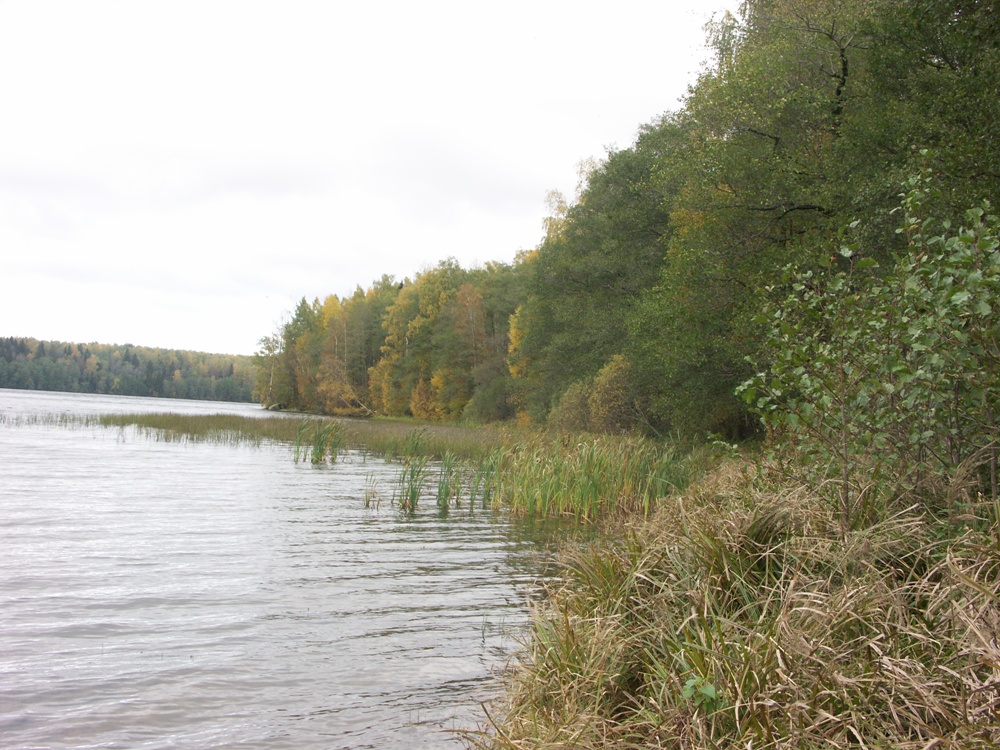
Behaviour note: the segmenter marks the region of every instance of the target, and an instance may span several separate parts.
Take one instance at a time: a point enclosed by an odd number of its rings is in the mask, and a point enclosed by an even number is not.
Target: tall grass
[[[453,504],[457,506],[460,502],[464,494],[465,479],[467,471],[466,465],[459,461],[455,455],[448,451],[442,458],[438,465],[437,494],[437,504],[439,508],[446,509]]]
[[[68,417],[62,421],[85,425],[96,424],[109,427],[133,427],[155,439],[223,442],[228,444],[273,442],[300,446],[300,460],[311,460],[312,450],[306,456],[305,445],[311,446],[316,435],[313,429],[325,425],[336,425],[336,442],[337,450],[355,449],[392,459],[419,452],[437,460],[448,452],[464,460],[476,460],[503,442],[516,438],[517,433],[499,428],[476,428],[456,426],[422,425],[403,420],[356,420],[310,417],[302,419],[287,415],[262,416],[258,417],[222,414],[204,415],[189,415],[169,413],[142,413],[138,414],[109,414],[96,417]],[[327,461],[336,458],[327,450]]]
[[[278,443],[294,445],[300,436],[304,421],[285,417],[252,417],[228,414],[200,415],[188,415],[172,413],[116,414],[79,417],[80,424],[134,429],[141,434],[152,439],[170,442],[185,441],[257,446],[266,443]]]
[[[54,413],[44,414],[30,413],[26,414],[10,413],[0,413],[0,426],[9,427],[16,427],[51,426],[71,427],[80,426],[81,416],[65,413]]]
[[[257,445],[267,441],[292,445],[295,459],[318,464],[336,461],[342,451],[353,449],[402,463],[402,471],[393,496],[398,506],[413,510],[424,492],[436,492],[436,501],[442,509],[466,501],[484,508],[501,509],[522,515],[569,516],[587,522],[618,513],[651,514],[661,498],[683,489],[711,463],[710,449],[683,450],[674,443],[632,437],[570,436],[506,428],[423,425],[405,421],[372,420],[298,419],[282,416],[256,418],[235,415],[121,414],[100,416],[98,423],[107,426],[132,427],[156,439],[204,441]],[[437,486],[432,488],[430,472],[437,466]]]
[[[808,487],[785,488],[747,467],[731,464],[662,505],[649,524],[627,524],[601,542],[565,552],[562,575],[536,613],[528,644],[507,675],[508,698],[489,709],[492,723],[468,738],[480,748],[917,748],[990,748],[1000,746],[1000,525],[994,503],[978,503],[961,529],[943,529],[917,505],[852,531],[846,539],[827,502]]]
[[[425,492],[430,472],[428,465],[429,458],[425,455],[411,455],[403,458],[401,471],[397,478],[396,487],[394,498],[399,508],[404,511],[411,512],[416,511],[420,499]]]
[[[637,438],[589,436],[585,441],[542,436],[536,439],[499,448],[480,464],[484,472],[479,487],[494,507],[504,507],[523,514],[572,516],[588,521],[616,513],[648,514],[660,499],[687,486],[709,463],[712,454],[705,448],[684,453],[674,444]]]
[[[381,496],[378,489],[378,483],[375,474],[371,472],[366,473],[364,500],[364,507],[378,509],[381,503]]]
[[[296,463],[308,457],[312,465],[336,462],[338,456],[343,447],[344,439],[344,430],[341,422],[333,420],[308,419],[300,422],[296,435],[294,447],[294,455]]]
[[[475,506],[478,499],[484,509],[490,507],[494,496],[504,452],[498,449],[480,458],[473,466],[468,487],[468,498],[471,506]]]

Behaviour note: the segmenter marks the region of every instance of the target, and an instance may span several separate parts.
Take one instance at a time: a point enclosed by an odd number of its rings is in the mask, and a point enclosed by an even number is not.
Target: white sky
[[[549,0],[381,2],[318,0],[0,0],[0,336],[143,345],[227,353],[251,354],[302,297],[346,296],[386,273],[401,279],[450,256],[466,267],[492,260],[510,262],[518,251],[538,245],[548,190],[574,194],[579,161],[633,144],[639,126],[676,107],[706,58],[703,25],[713,14],[738,6],[738,0]]]

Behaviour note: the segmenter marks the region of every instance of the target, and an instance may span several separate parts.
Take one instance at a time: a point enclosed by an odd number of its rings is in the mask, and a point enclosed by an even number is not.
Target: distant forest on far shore
[[[91,343],[82,344],[9,337],[0,339],[0,388],[109,394],[242,402],[251,401],[254,372],[250,357],[142,347],[141,346]]]

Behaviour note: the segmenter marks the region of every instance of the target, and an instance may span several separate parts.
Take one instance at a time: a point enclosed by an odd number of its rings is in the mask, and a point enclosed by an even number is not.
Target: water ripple
[[[492,677],[511,650],[539,569],[532,560],[538,546],[531,536],[484,513],[460,509],[442,517],[429,499],[415,517],[363,507],[366,480],[374,472],[382,486],[391,486],[396,466],[355,456],[326,469],[292,462],[288,448],[152,442],[123,431],[0,424],[0,744],[7,748],[372,748],[462,746],[450,729],[472,726],[482,718],[478,703],[496,690]],[[32,408],[73,409],[73,396],[38,394]],[[27,410],[18,392],[0,391],[0,411]],[[108,397],[90,397],[81,408],[110,410]]]

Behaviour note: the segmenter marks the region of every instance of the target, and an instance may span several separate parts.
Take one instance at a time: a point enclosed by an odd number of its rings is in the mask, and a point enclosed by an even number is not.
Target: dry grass
[[[753,467],[732,462],[707,476],[686,494],[667,502],[651,521],[622,527],[599,544],[566,551],[562,577],[536,615],[534,629],[521,657],[508,671],[508,701],[491,709],[492,724],[468,740],[483,748],[810,748],[814,747],[983,748],[1000,745],[1000,537],[995,507],[987,503],[973,509],[971,524],[945,527],[913,506],[845,534],[829,505],[806,487],[784,488]]]

